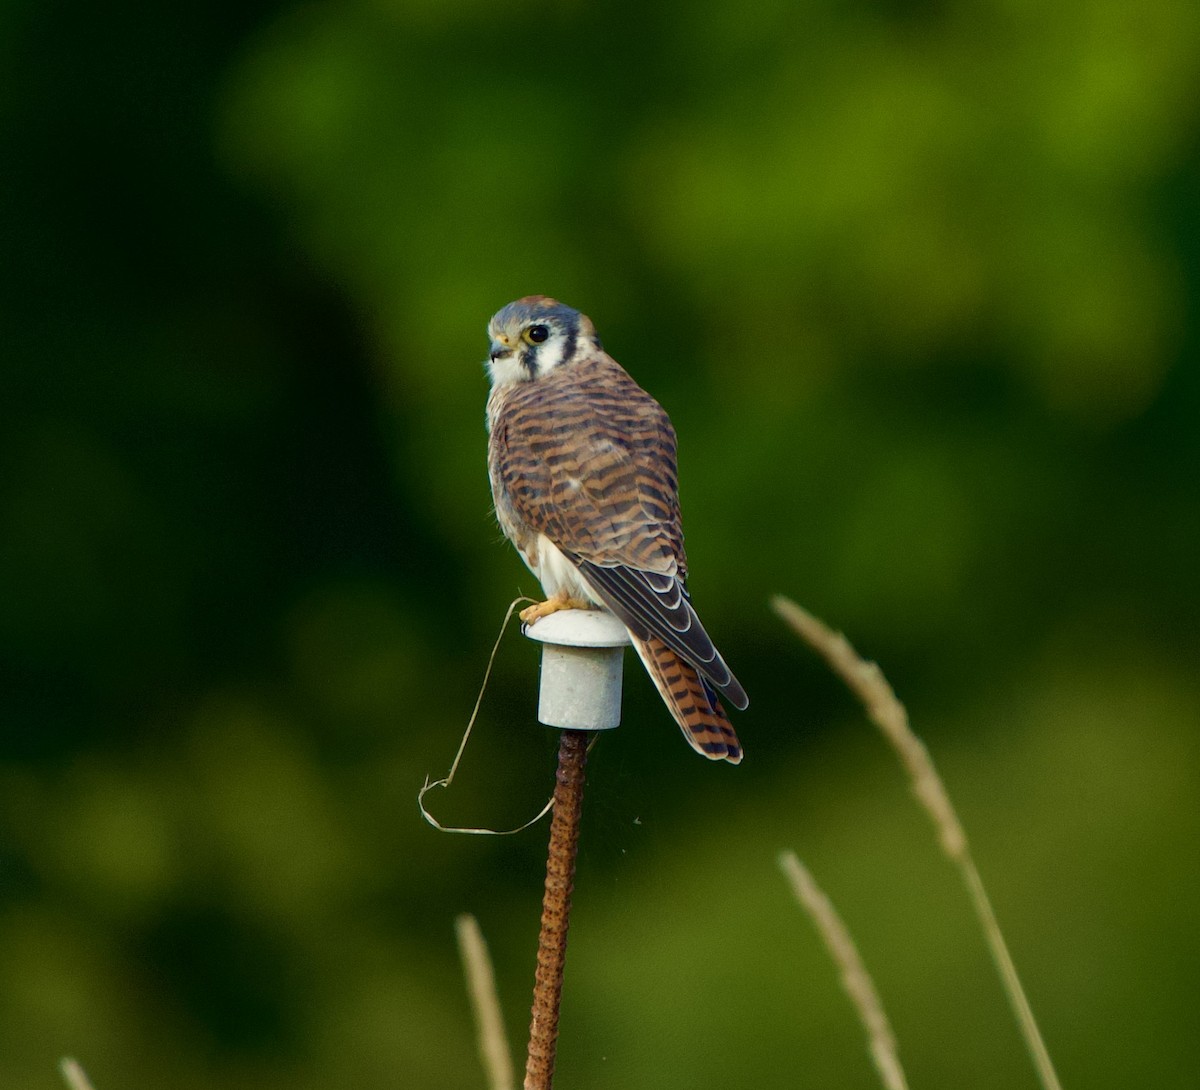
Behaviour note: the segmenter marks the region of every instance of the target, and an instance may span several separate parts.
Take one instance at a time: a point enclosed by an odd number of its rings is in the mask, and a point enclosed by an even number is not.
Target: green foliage
[[[855,1024],[773,864],[781,846],[803,854],[851,924],[890,1008],[913,1084],[1009,1087],[1031,1077],[959,895],[889,759],[845,697],[765,611],[770,592],[789,592],[881,661],[947,775],[1066,1086],[1178,1085],[1200,1060],[1191,1030],[1194,882],[1200,443],[1197,370],[1200,9],[1171,0],[960,3],[570,5],[354,0],[341,6],[213,4],[130,9],[12,3],[0,12],[0,232],[7,256],[0,278],[0,1085],[52,1087],[58,1055],[77,1054],[101,1090],[122,1087],[480,1086],[452,941],[455,913],[475,912],[492,946],[515,1040],[522,1040],[540,887],[541,831],[500,842],[440,837],[418,820],[415,789],[451,759],[507,600],[534,585],[494,529],[483,467],[484,323],[510,298],[546,291],[590,313],[613,354],[670,410],[680,434],[683,499],[696,602],[753,698],[738,726],[749,756],[737,771],[695,760],[631,664],[624,727],[593,753],[560,1061],[564,1086],[874,1085]],[[555,746],[532,722],[535,651],[514,637],[505,647],[461,779],[435,802],[447,823],[515,826],[543,803]]]

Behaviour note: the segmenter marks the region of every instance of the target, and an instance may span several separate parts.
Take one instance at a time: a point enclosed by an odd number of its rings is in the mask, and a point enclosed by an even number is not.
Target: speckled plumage
[[[489,368],[493,384],[487,405],[489,473],[499,525],[540,581],[547,596],[580,599],[612,612],[626,625],[635,648],[689,743],[706,757],[739,763],[743,752],[716,693],[721,692],[735,707],[744,708],[748,700],[700,623],[686,592],[687,565],[679,511],[675,433],[665,411],[604,351],[588,317],[546,296],[530,296],[502,308],[489,325],[492,347]]]

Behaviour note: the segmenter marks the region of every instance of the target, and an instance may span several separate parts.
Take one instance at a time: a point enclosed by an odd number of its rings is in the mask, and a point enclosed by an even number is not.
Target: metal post
[[[582,800],[589,732],[614,728],[619,724],[623,649],[629,638],[623,625],[609,614],[598,611],[563,610],[543,618],[527,629],[526,636],[543,643],[538,719],[544,724],[562,729],[550,837],[524,1090],[551,1090],[555,1063],[559,1013]]]

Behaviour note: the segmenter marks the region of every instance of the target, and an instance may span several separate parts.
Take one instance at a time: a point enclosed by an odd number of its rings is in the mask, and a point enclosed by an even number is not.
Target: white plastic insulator
[[[629,639],[625,626],[611,614],[600,610],[572,610],[558,610],[524,629],[526,636],[543,644],[538,713],[538,722],[551,727],[588,731],[612,729],[620,724],[623,650]]]

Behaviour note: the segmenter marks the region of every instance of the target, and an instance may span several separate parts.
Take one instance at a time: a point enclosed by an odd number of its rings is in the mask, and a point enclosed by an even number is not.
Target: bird
[[[526,625],[561,609],[604,609],[626,627],[634,648],[688,743],[706,758],[739,764],[744,753],[719,696],[739,710],[747,707],[749,699],[704,628],[690,600],[678,491],[676,434],[665,410],[605,350],[589,317],[549,296],[529,295],[504,306],[489,321],[488,469],[497,522],[541,584],[546,599],[520,611]]]

